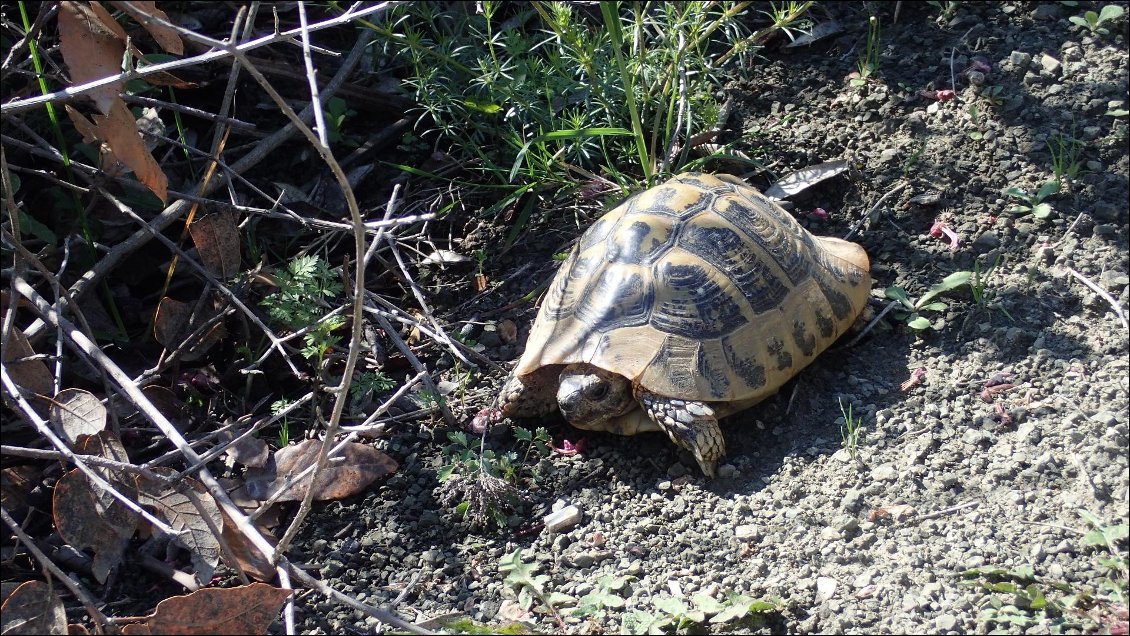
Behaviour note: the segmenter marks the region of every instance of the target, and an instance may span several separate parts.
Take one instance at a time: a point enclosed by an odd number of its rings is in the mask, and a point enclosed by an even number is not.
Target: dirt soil
[[[915,299],[953,272],[981,269],[986,294],[979,303],[966,291],[940,298],[948,307],[923,314],[933,325],[919,333],[889,314],[869,338],[826,354],[772,399],[723,422],[729,450],[718,479],[704,480],[692,459],[658,433],[629,438],[582,432],[551,419],[523,424],[548,427],[556,445],[584,440],[583,452],[544,459],[509,528],[472,528],[455,513],[438,480],[448,429],[434,423],[401,427],[380,443],[402,464],[400,472],[364,497],[321,507],[308,523],[294,559],[314,564],[327,582],[370,603],[426,618],[452,613],[497,625],[521,619],[548,633],[563,630],[540,602],[523,612],[499,564],[519,547],[545,590],[578,598],[599,588],[602,577],[627,577],[622,608],[608,607],[578,618],[564,604],[565,632],[619,632],[637,611],[663,618],[662,599],[706,593],[723,602],[732,593],[777,603],[777,610],[738,622],[696,624],[699,631],[939,633],[1126,630],[1126,608],[1086,599],[1103,596],[1105,550],[1085,544],[1088,512],[1105,527],[1128,523],[1128,329],[1120,320],[1129,299],[1127,119],[1107,112],[1128,107],[1127,22],[1121,19],[1106,37],[1085,33],[1066,19],[1087,9],[1056,3],[961,3],[947,21],[928,3],[903,3],[897,25],[891,23],[893,3],[883,6],[882,58],[877,78],[855,87],[848,82],[867,36],[864,5],[833,3],[818,6],[816,17],[838,19],[845,31],[806,48],[766,48],[766,60],[742,71],[719,97],[735,99],[723,138],[768,167],[748,180],[761,189],[789,171],[830,160],[850,158],[858,170],[811,187],[792,202],[796,216],[815,234],[841,236],[865,218],[857,237],[872,257],[875,299],[896,284]],[[448,397],[463,423],[488,404],[523,345],[537,308],[532,302],[498,312],[553,276],[561,252],[603,211],[594,201],[536,219],[513,250],[484,264],[488,279],[507,282],[476,298],[468,286],[434,295],[436,311],[504,368],[477,378],[465,400]],[[1012,213],[1011,186],[1032,192],[1054,177],[1051,148],[1062,139],[1080,139],[1079,173],[1050,198],[1051,218]],[[324,600],[301,610],[304,632],[368,632],[374,620]],[[990,582],[1037,586],[1050,602],[1082,594],[1078,611],[1060,611],[986,588]],[[537,526],[543,516],[565,504],[579,508],[580,522],[554,533]],[[841,400],[863,427],[855,459],[843,448]],[[464,242],[465,251],[505,238],[507,227],[479,227]],[[445,276],[468,278],[454,267],[425,279],[429,289],[452,288]],[[516,446],[505,425],[486,438],[500,452]],[[496,325],[507,318],[519,327],[515,343],[503,343]],[[962,575],[975,568],[1032,573],[1031,577]],[[959,243],[929,234],[936,221],[944,221]],[[922,93],[952,89],[957,98],[943,102]],[[1124,568],[1127,543],[1116,542]]]

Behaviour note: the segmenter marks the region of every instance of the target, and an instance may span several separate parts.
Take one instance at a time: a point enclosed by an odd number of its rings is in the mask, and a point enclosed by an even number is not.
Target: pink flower
[[[582,452],[586,443],[583,439],[574,444],[568,440],[562,440],[562,447],[560,448],[553,446],[552,449],[555,452],[564,456],[571,456],[576,455]]]
[[[960,246],[960,237],[943,221],[936,220],[928,232],[931,236],[940,238],[944,235],[949,238],[951,251],[956,251]]]
[[[948,101],[954,99],[956,95],[953,90],[945,89],[943,90],[924,91],[919,91],[920,96],[939,101]]]
[[[822,208],[816,207],[809,213],[809,217],[821,220],[827,220],[829,217],[829,213]]]

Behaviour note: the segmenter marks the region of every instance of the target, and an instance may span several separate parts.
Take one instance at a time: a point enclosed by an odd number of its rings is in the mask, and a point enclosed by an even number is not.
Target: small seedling
[[[1039,219],[1045,219],[1050,217],[1054,211],[1053,207],[1044,200],[1060,191],[1060,184],[1059,180],[1051,180],[1042,184],[1034,195],[1017,187],[1009,188],[1005,194],[1020,200],[1009,211],[1015,214],[1030,214]]]
[[[515,438],[526,447],[522,456],[514,449],[501,454],[485,447],[485,437],[473,440],[461,431],[448,432],[448,438],[451,443],[442,450],[447,462],[439,471],[438,478],[449,500],[459,500],[454,511],[478,527],[493,523],[499,527],[507,525],[506,512],[514,509],[519,501],[516,486],[534,478],[533,466],[543,457],[548,457],[551,452],[551,440],[545,427],[532,431],[519,427],[514,427]]]
[[[978,306],[987,308],[996,296],[995,292],[989,288],[989,280],[993,274],[1002,263],[1003,254],[998,254],[994,262],[982,271],[980,258],[975,262],[973,273],[970,283],[970,290],[974,301]],[[1012,321],[1013,319],[1010,313],[1002,307],[997,307]]]
[[[739,622],[750,616],[778,611],[780,607],[778,603],[755,599],[745,595],[732,593],[723,601],[719,601],[704,593],[697,593],[690,599],[692,605],[688,605],[684,599],[672,597],[661,597],[654,600],[653,605],[660,611],[655,614],[640,610],[635,610],[622,616],[622,629],[624,633],[635,634],[655,634],[666,633],[672,629],[676,633],[686,633],[692,629],[702,629],[706,623],[719,624]],[[708,620],[706,615],[712,615]]]
[[[316,322],[326,313],[327,305],[326,300],[337,296],[343,292],[343,286],[339,279],[319,256],[309,255],[293,259],[284,271],[276,272],[278,290],[261,301],[271,318],[289,328],[295,330],[303,328]]]
[[[852,406],[850,401],[845,411],[842,399],[838,398],[839,407],[843,416],[843,422],[840,427],[844,448],[848,450],[850,456],[854,461],[857,456],[858,444],[862,431],[861,420],[853,417]]]
[[[1104,35],[1109,35],[1110,31],[1104,25],[1119,18],[1124,14],[1124,10],[1122,6],[1112,4],[1103,7],[1099,13],[1092,11],[1087,11],[1081,16],[1072,16],[1068,18],[1070,22],[1082,28],[1086,28],[1092,34]]]
[[[597,588],[581,597],[570,614],[577,617],[601,619],[605,616],[607,608],[618,609],[624,607],[625,603],[623,596],[629,583],[635,577],[604,575],[597,582]]]
[[[278,448],[284,448],[289,444],[290,438],[288,417],[284,415],[282,419],[278,422],[279,427]],[[270,409],[273,416],[285,410],[290,406],[291,402],[285,399],[279,399],[272,403]]]
[[[853,86],[863,86],[880,70],[880,23],[878,17],[872,15],[869,19],[869,28],[865,48],[857,63],[857,74],[848,82]]]
[[[1081,170],[1081,157],[1084,145],[1082,141],[1072,136],[1057,132],[1052,135],[1047,142],[1052,161],[1052,166],[1056,182],[1064,183],[1064,179],[1070,180],[1075,178]]]
[[[937,23],[943,25],[949,23],[955,15],[961,3],[956,0],[928,0],[926,3],[939,9],[941,12],[936,20]]]
[[[506,574],[504,583],[509,586],[517,592],[519,606],[526,610],[531,608],[535,600],[540,601],[554,617],[560,626],[564,627],[564,622],[561,618],[557,608],[565,604],[576,601],[573,597],[553,591],[545,592],[544,587],[550,580],[549,575],[535,574],[538,568],[537,564],[524,564],[521,555],[522,549],[518,548],[499,563],[499,571]]]
[[[961,271],[949,275],[940,283],[934,286],[917,300],[912,302],[904,289],[899,286],[891,286],[885,289],[885,296],[889,299],[897,301],[900,305],[894,312],[896,318],[905,322],[908,326],[917,331],[924,331],[931,328],[939,328],[945,323],[941,319],[933,323],[922,314],[926,312],[935,312],[945,309],[948,305],[943,302],[935,300],[938,296],[958,289],[969,284],[973,272]]]

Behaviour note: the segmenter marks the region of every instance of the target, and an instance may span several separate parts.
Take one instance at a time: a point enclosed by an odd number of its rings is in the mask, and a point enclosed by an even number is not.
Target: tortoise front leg
[[[692,453],[704,474],[709,477],[715,477],[717,462],[725,455],[725,441],[712,408],[703,402],[679,400],[658,395],[638,388],[636,396],[644,411],[662,430],[666,432],[674,443]]]
[[[544,369],[521,378],[512,373],[505,382],[496,402],[496,406],[504,417],[535,417],[547,415],[557,409],[556,391],[557,387],[556,375]]]

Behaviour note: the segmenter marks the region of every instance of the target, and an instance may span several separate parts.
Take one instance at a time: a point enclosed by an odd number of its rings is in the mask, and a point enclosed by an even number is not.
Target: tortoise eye
[[[606,397],[609,391],[609,386],[607,382],[601,382],[593,387],[590,393],[590,397],[597,400],[600,400]]]

